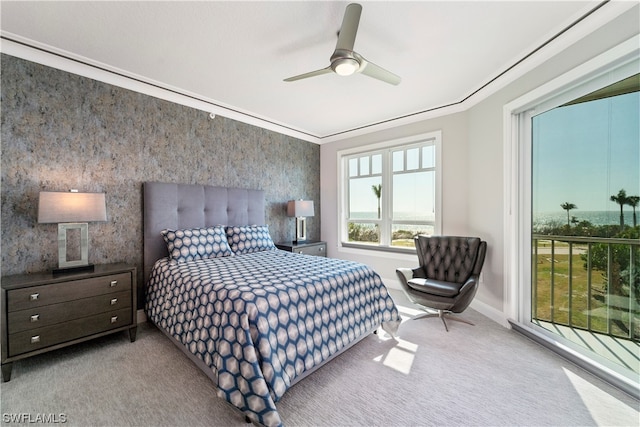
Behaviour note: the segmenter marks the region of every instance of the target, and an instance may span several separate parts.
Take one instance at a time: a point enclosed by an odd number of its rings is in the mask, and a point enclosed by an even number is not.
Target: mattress
[[[181,344],[211,369],[220,396],[239,409],[253,421],[269,426],[283,424],[275,404],[295,382],[380,326],[393,335],[401,321],[398,311],[379,275],[366,265],[349,261],[303,255],[277,250],[270,250],[239,255],[182,262],[164,258],[157,261],[152,270],[146,289],[146,311],[150,320]]]

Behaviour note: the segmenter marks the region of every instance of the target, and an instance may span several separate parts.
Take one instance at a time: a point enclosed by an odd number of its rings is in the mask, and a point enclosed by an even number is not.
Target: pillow
[[[200,228],[177,230],[171,230],[165,229],[161,233],[166,243],[170,258],[179,262],[182,262],[206,258],[214,258],[219,257],[232,256],[233,254],[229,246],[223,225],[214,227]]]
[[[262,226],[253,225],[249,226],[240,226],[226,227],[226,235],[232,251],[236,254],[244,254],[253,252],[277,249],[270,235],[267,225]]]

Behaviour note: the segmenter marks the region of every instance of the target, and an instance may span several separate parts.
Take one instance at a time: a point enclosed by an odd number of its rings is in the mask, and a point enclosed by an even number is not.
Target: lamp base
[[[293,240],[293,244],[301,243],[305,242],[307,240],[306,225],[306,218],[304,217],[296,217],[296,233],[295,237]]]
[[[72,267],[56,268],[52,270],[53,275],[56,276],[69,274],[73,274],[83,272],[93,272],[95,267],[94,264],[88,264],[86,265],[76,266]]]

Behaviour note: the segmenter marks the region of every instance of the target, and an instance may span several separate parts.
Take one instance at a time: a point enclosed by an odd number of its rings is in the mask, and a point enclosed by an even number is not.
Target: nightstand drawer
[[[322,256],[326,256],[326,244],[320,244],[316,245],[312,245],[301,247],[295,248],[292,252],[296,253],[308,255]]]
[[[26,310],[14,311],[8,314],[8,320],[7,325],[9,334],[43,327],[75,319],[92,315],[131,307],[131,290],[125,290],[120,292],[101,295],[95,297],[76,300],[63,303],[31,308]]]
[[[277,243],[276,246],[278,249],[294,253],[309,255],[326,257],[327,247],[326,242],[322,241],[306,241],[304,242],[285,242]]]
[[[7,293],[7,306],[8,312],[10,312],[54,304],[61,302],[91,297],[93,296],[118,292],[131,289],[131,275],[127,273],[76,280],[72,280],[64,283],[36,286],[21,289],[9,290]]]
[[[65,323],[63,328],[58,325],[53,325],[21,332],[9,335],[9,357],[14,356],[90,335],[129,325],[132,323],[132,311],[129,307],[124,309],[103,313],[88,317],[72,320]]]

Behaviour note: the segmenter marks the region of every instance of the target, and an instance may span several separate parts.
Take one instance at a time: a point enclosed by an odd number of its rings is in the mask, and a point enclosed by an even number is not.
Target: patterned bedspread
[[[393,334],[402,320],[379,275],[365,265],[349,261],[295,254],[278,250],[270,250],[248,254],[178,263],[165,258],[156,262],[147,285],[146,310],[150,319],[174,337],[211,368],[217,381],[218,394],[245,413],[250,418],[266,426],[282,425],[275,404],[297,378],[325,361],[380,325]]]

